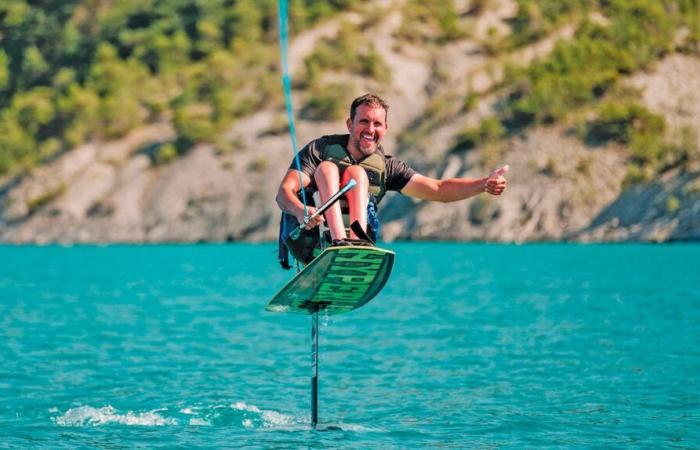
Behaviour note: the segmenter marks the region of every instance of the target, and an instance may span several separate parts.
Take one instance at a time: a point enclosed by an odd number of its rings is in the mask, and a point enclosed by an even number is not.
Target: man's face
[[[346,123],[350,135],[349,144],[350,149],[358,150],[362,155],[367,156],[375,152],[380,142],[387,130],[386,117],[386,110],[381,107],[375,107],[363,104],[356,109],[354,119],[348,119]]]

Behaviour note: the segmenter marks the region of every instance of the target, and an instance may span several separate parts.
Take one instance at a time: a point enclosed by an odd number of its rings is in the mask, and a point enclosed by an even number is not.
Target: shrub
[[[475,93],[471,92],[465,96],[463,104],[463,111],[468,112],[472,110],[477,106],[479,101],[479,96]]]
[[[55,109],[52,100],[52,90],[48,88],[37,87],[17,95],[13,98],[11,106],[7,111],[8,114],[14,114],[22,128],[27,132],[34,136],[48,133],[47,127],[55,117]]]
[[[389,70],[372,42],[365,37],[357,26],[348,22],[343,22],[336,37],[321,41],[316,47],[313,52],[305,61],[306,74],[304,78],[307,85],[311,85],[318,81],[320,74],[324,71],[346,71],[356,75],[367,76],[381,82],[389,81]]]
[[[542,1],[526,0],[517,0],[517,4],[518,8],[515,16],[511,22],[512,31],[509,47],[518,47],[532,42],[543,37],[554,29],[557,25],[573,15],[587,11],[590,3],[586,0],[565,1],[551,0]]]
[[[456,138],[457,142],[452,151],[460,151],[469,150],[483,143],[495,141],[505,136],[506,130],[498,119],[494,117],[490,117],[482,120],[480,124],[476,127],[466,129],[459,133]]]
[[[301,113],[303,117],[313,120],[337,120],[345,118],[347,112],[347,108],[351,100],[350,90],[345,85],[332,83],[330,84],[319,84],[312,87]]]
[[[466,36],[466,31],[460,23],[458,13],[452,0],[440,0],[429,2],[418,0],[410,0],[403,5],[403,15],[404,19],[401,27],[398,32],[400,38],[413,42],[429,42],[442,43],[458,39]]]
[[[56,187],[28,200],[27,204],[30,214],[35,212],[54,200],[59,197],[65,192],[67,188],[65,184],[61,183]]]
[[[185,146],[212,139],[215,130],[212,118],[212,110],[211,106],[205,103],[186,103],[176,107],[173,120],[178,139],[178,144],[179,153],[183,153],[186,150]]]
[[[644,106],[634,103],[610,100],[602,103],[598,108],[598,117],[589,125],[587,138],[590,140],[601,141],[613,140],[625,144],[630,144],[634,136],[647,136],[647,140],[654,136],[659,136],[663,134],[665,129],[665,121],[663,117],[647,110]]]
[[[173,143],[166,143],[159,146],[155,152],[152,159],[152,164],[158,166],[167,164],[172,161],[178,157],[178,153],[177,149]]]
[[[25,130],[14,117],[7,117],[9,114],[2,114],[0,118],[0,174],[2,174],[13,171],[19,168],[29,167],[37,162],[36,143],[34,137]]]
[[[62,88],[55,99],[57,115],[57,119],[63,128],[63,140],[68,148],[76,146],[88,139],[99,127],[99,112],[100,102],[99,98],[95,92],[89,89],[84,88],[75,82],[71,82],[66,87]]]
[[[631,156],[630,161],[630,171],[628,171],[628,183],[643,182],[650,181],[658,173],[670,168],[676,164],[676,156],[674,147],[664,140],[663,136],[659,135],[643,134],[634,134],[630,143]]]
[[[9,84],[10,80],[10,76],[9,59],[6,52],[0,48],[0,92],[7,88]]]
[[[681,206],[681,202],[679,198],[674,195],[669,195],[666,201],[666,210],[669,214],[673,214],[677,212],[680,208]]]

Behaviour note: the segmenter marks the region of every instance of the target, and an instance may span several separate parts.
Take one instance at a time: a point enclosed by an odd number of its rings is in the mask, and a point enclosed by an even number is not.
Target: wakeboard
[[[391,273],[395,256],[391,251],[374,247],[350,246],[329,247],[307,265],[276,294],[266,307],[266,311],[286,313],[309,314],[321,311],[331,315],[349,312],[362,306],[374,298],[385,285]]]

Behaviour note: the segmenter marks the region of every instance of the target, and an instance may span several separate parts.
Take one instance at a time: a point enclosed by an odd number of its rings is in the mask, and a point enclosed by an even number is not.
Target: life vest
[[[369,182],[368,223],[370,229],[368,233],[375,241],[379,234],[380,225],[377,215],[377,205],[386,193],[385,179],[386,175],[386,160],[383,154],[376,152],[359,161],[355,160],[346,149],[349,135],[331,135],[322,137],[319,141],[325,142],[319,152],[322,161],[330,161],[337,165],[341,178],[345,169],[352,165],[360,165],[365,170]],[[280,223],[278,260],[284,269],[290,269],[288,248],[284,242],[292,229],[296,228],[299,224],[294,216],[283,212]],[[310,247],[319,247],[321,238],[317,229],[304,231],[301,236]],[[347,202],[342,198],[339,202],[347,226],[349,226],[347,214]],[[309,248],[306,256],[310,259],[315,257],[313,250]],[[306,199],[312,198],[314,192],[306,189]]]
[[[384,156],[380,153],[376,152],[366,157],[360,161],[356,161],[349,153],[346,148],[348,137],[347,135],[332,135],[322,137],[326,142],[324,148],[320,150],[321,159],[325,161],[330,161],[334,163],[338,166],[341,178],[345,169],[352,165],[359,165],[364,169],[368,177],[369,185],[369,192],[374,198],[375,203],[379,203],[386,192],[385,182],[386,160]]]

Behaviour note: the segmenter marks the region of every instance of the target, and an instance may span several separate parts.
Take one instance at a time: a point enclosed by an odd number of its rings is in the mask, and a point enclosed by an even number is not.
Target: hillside
[[[429,176],[480,176],[502,163],[510,164],[509,189],[501,199],[483,196],[455,204],[417,203],[392,193],[380,208],[384,239],[434,239],[514,241],[551,240],[626,241],[700,240],[700,6],[695,2],[590,2],[440,1],[427,8],[417,1],[384,0],[350,6],[351,2],[333,2],[326,10],[313,10],[313,2],[297,2],[290,53],[300,144],[321,135],[342,132],[350,99],[369,90],[383,96],[391,105],[385,149]],[[14,9],[1,6],[0,109],[0,240],[7,242],[61,242],[256,241],[275,240],[279,215],[274,200],[277,185],[292,158],[281,93],[272,1],[245,11],[246,1],[228,11],[226,2],[212,2],[173,21],[164,8],[175,1],[129,11],[127,2],[69,2],[57,17],[75,24],[76,48],[70,59],[58,50],[43,50],[46,41],[10,37],[11,27],[32,16],[14,2]],[[20,44],[26,46],[20,63],[11,57]],[[28,71],[19,79],[2,66]],[[33,80],[31,61],[44,61]],[[85,64],[73,67],[73,61],[85,53]],[[89,12],[98,26],[87,28]]]

